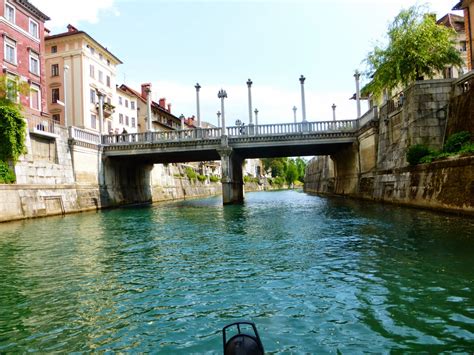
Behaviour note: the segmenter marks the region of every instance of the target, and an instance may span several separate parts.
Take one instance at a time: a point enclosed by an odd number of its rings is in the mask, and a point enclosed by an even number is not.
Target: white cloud
[[[68,24],[76,25],[81,22],[98,23],[100,14],[107,11],[117,16],[119,15],[118,9],[114,5],[114,0],[83,0],[79,1],[75,0],[32,0],[31,2],[41,11],[50,17],[52,19],[46,23],[46,27],[50,29],[63,29]]]

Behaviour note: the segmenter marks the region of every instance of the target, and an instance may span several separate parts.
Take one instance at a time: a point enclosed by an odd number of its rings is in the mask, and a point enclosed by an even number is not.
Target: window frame
[[[29,52],[29,72],[35,75],[40,76],[40,58],[39,54],[31,50]],[[35,60],[36,61],[36,65],[37,71],[34,71],[32,65],[32,64]]]
[[[35,83],[31,83],[30,86],[30,98],[29,96],[30,102],[30,108],[31,108],[38,111],[42,111],[41,108],[41,86]],[[33,102],[32,99],[31,91],[36,91],[38,95],[37,98],[38,98],[37,103],[37,108],[32,105]]]
[[[97,129],[97,115],[92,113],[91,112],[90,121],[90,125],[92,129]]]
[[[89,70],[89,74],[91,78],[95,79],[95,68],[93,64],[88,65],[90,66]]]
[[[59,88],[52,88],[51,91],[51,103],[57,103],[57,101],[60,101],[60,92]],[[55,94],[56,92],[57,94],[57,95]]]
[[[14,24],[16,24],[16,8],[10,4],[6,2],[5,3],[4,16],[7,20],[8,21]],[[13,16],[13,21],[7,16],[7,12],[9,15],[9,11],[8,13],[7,8],[10,8],[12,10]]]
[[[32,36],[37,39],[39,39],[39,31],[40,33],[39,23],[31,18],[29,18],[28,27],[28,33]],[[32,29],[31,26],[33,23],[36,27],[36,33],[32,33],[31,30]]]
[[[90,89],[90,103],[95,105],[96,103],[96,93],[95,89],[91,88]]]
[[[4,38],[4,60],[11,64],[16,65],[17,65],[18,61],[17,60],[17,42],[10,38],[6,36]],[[7,52],[8,54],[7,47],[9,47],[13,49],[13,61],[10,60],[10,58],[7,58]]]
[[[51,64],[51,77],[55,77],[59,76],[59,64],[57,63],[53,63],[55,64]]]

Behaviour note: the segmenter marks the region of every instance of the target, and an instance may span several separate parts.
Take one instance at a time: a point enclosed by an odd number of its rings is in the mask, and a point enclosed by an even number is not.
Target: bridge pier
[[[221,177],[223,200],[223,204],[240,204],[244,201],[243,178],[242,168],[243,160],[240,156],[236,154],[231,147],[224,147],[218,150],[221,159],[222,179]]]

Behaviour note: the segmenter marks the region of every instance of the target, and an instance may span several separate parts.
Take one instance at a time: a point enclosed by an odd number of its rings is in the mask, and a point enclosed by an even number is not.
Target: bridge
[[[111,175],[126,175],[126,180],[130,181],[136,179],[129,175],[136,173],[144,167],[159,163],[168,163],[221,160],[223,199],[224,204],[243,202],[243,186],[242,165],[245,159],[294,156],[332,155],[350,146],[357,141],[357,133],[362,126],[375,117],[370,116],[355,120],[304,122],[298,123],[239,126],[220,128],[201,128],[170,131],[149,132],[99,136],[91,132],[72,127],[70,138],[97,144],[101,147],[104,169],[115,170]],[[104,181],[107,186],[106,177]]]

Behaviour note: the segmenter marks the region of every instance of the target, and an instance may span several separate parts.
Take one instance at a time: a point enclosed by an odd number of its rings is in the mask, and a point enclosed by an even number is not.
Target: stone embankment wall
[[[379,118],[360,130],[358,140],[351,148],[330,157],[316,157],[308,165],[305,180],[305,191],[312,193],[333,194],[455,212],[474,214],[474,157],[455,157],[413,167],[409,166],[406,160],[406,151],[410,145],[425,144],[434,149],[441,149],[446,136],[461,130],[471,130],[474,115],[470,113],[474,94],[473,90],[459,96],[454,93],[457,83],[451,80],[417,82],[405,91],[403,100],[391,100],[381,107]],[[463,114],[460,118],[456,113]]]

